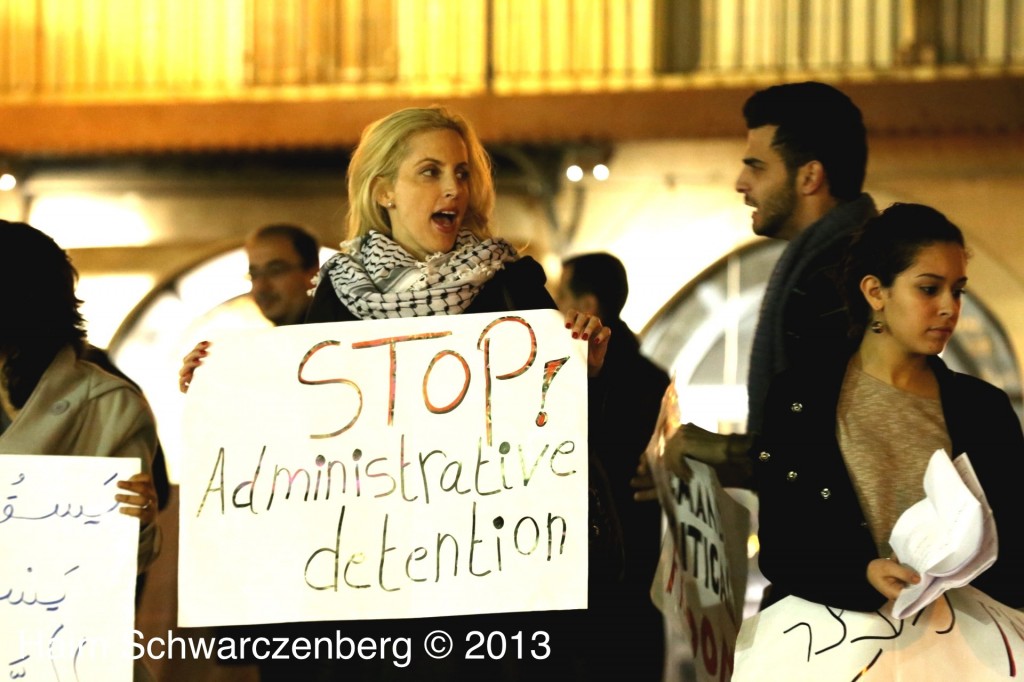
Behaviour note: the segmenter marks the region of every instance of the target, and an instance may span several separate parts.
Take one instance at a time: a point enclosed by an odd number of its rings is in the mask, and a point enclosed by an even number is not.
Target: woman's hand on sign
[[[579,339],[588,342],[587,375],[592,378],[599,374],[603,366],[612,329],[604,326],[597,316],[571,309],[565,313],[565,327],[570,330],[574,339]]]
[[[913,568],[900,564],[896,559],[880,558],[869,562],[866,573],[868,582],[886,598],[892,600],[896,599],[904,588],[920,582],[920,576]]]
[[[203,359],[207,356],[209,347],[212,344],[208,341],[200,341],[183,359],[183,364],[179,372],[179,390],[183,393],[187,393],[196,368],[201,364]]]

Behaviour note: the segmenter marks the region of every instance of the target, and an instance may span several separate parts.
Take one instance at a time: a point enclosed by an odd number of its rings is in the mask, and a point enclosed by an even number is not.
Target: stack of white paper
[[[947,453],[941,448],[932,455],[924,477],[925,498],[907,509],[896,522],[890,538],[890,544],[901,563],[911,566],[921,575],[921,581],[902,590],[894,605],[893,616],[900,619],[913,615],[936,599],[946,590],[966,585],[995,562],[998,551],[997,535],[993,515],[966,453],[951,461]]]

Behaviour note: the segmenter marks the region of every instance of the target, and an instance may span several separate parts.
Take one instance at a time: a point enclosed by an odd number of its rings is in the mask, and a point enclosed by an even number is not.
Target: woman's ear
[[[867,275],[860,281],[860,289],[869,306],[876,311],[881,311],[884,307],[884,302],[882,294],[884,288],[879,279],[873,275]]]
[[[389,208],[394,206],[393,199],[394,194],[392,184],[386,178],[378,177],[374,180],[371,190],[377,204],[382,207]]]

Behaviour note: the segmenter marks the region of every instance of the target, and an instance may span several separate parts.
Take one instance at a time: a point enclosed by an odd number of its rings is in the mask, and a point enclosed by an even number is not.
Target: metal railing
[[[314,97],[321,93],[348,93],[365,97],[645,89],[820,73],[854,78],[931,77],[1024,72],[1024,0],[0,0],[0,99],[70,99],[198,97]]]

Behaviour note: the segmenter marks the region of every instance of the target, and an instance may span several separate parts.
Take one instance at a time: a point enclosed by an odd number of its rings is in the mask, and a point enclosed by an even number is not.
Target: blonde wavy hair
[[[391,235],[390,221],[386,209],[378,204],[375,192],[378,179],[396,180],[399,167],[409,152],[409,139],[417,133],[433,130],[452,130],[459,134],[467,148],[469,168],[469,204],[462,224],[482,240],[491,236],[490,224],[495,197],[490,159],[471,126],[463,117],[440,106],[402,109],[372,123],[363,130],[359,143],[351,158],[347,175],[348,206],[346,239],[363,236],[373,229]]]

